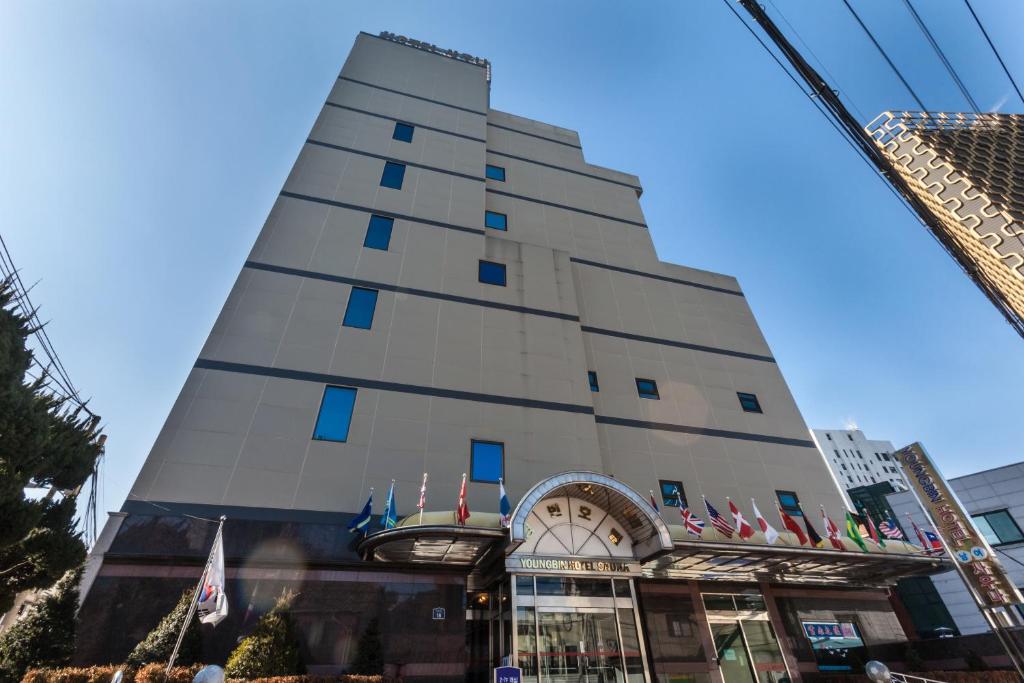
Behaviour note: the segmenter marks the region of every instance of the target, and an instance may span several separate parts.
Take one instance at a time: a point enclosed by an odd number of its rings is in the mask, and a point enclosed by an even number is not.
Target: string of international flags
[[[848,538],[863,551],[868,552],[868,541],[880,548],[885,548],[885,540],[902,541],[915,545],[903,532],[894,519],[888,518],[876,525],[872,516],[866,509],[857,514],[846,510],[844,531],[829,517],[824,507],[820,506],[823,527],[826,533],[824,540],[802,508],[793,516],[777,503],[777,510],[782,527],[795,536],[800,546],[826,548],[826,540],[835,550],[846,550],[842,538]],[[721,536],[731,540],[734,536],[748,542],[755,534],[754,526],[746,519],[734,501],[726,497],[731,523],[705,496],[701,496],[706,515],[712,526]],[[679,490],[674,489],[674,499],[680,513],[684,529],[692,536],[701,537],[705,528],[705,520],[687,506]],[[921,549],[928,554],[941,554],[943,550],[938,536],[930,530],[921,530],[908,513],[907,518],[916,536]],[[363,508],[348,526],[350,532],[367,535],[370,531],[373,514],[373,487]],[[760,512],[755,499],[750,498],[754,521],[768,544],[773,545],[783,538],[779,531]],[[398,521],[395,502],[395,481],[392,479],[379,523],[383,530],[394,528]],[[454,519],[458,525],[464,526],[471,515],[467,500],[467,478],[465,472],[462,477]],[[501,525],[508,526],[511,507],[502,479],[498,479],[498,507]],[[428,475],[424,473],[417,506],[421,525],[426,504]],[[661,514],[654,492],[650,490],[650,504],[655,511]],[[794,516],[802,517],[803,527],[795,520]]]

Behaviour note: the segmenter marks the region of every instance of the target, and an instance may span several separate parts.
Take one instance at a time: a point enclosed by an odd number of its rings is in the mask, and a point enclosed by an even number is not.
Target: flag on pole
[[[846,549],[841,540],[841,534],[838,527],[827,514],[823,506],[822,505],[821,511],[826,534],[831,544],[836,550],[842,551]]]
[[[503,484],[503,480],[499,478],[499,506],[500,522],[502,527],[507,527],[510,522],[509,516],[511,511],[511,507]]]
[[[467,487],[467,478],[465,472],[463,475],[459,494],[458,505],[456,512],[456,522],[463,527],[470,516],[470,513],[466,499]]]
[[[878,526],[878,530],[887,538],[895,540],[906,540],[904,535],[894,519],[888,517],[888,519],[881,521]]]
[[[351,521],[348,526],[348,530],[353,533],[365,534],[368,533],[369,525],[372,515],[372,500],[373,490],[371,487],[369,496],[360,514]]]
[[[861,548],[863,552],[868,552],[868,550],[864,540],[859,530],[859,526],[855,521],[851,512],[847,511],[846,514],[846,532],[848,537]]]
[[[653,509],[656,511],[660,510],[655,497],[653,490],[649,490],[650,494],[650,499],[649,499]]]
[[[764,535],[768,544],[775,544],[779,538],[779,534],[777,530],[769,524],[757,508],[756,502],[752,497],[751,501],[754,515],[759,527]]]
[[[705,524],[701,518],[686,508],[681,507],[680,512],[683,522],[685,528],[688,533],[694,536],[701,537]]]
[[[397,523],[397,515],[395,505],[395,494],[394,496],[395,481],[392,480],[387,496],[385,505],[385,509],[380,521],[382,528],[386,529],[390,529],[395,527]]]
[[[751,525],[747,522],[738,508],[731,499],[727,498],[729,508],[732,515],[737,533],[741,539],[746,540],[754,535],[754,530]]]
[[[221,530],[219,530],[214,542],[209,563],[204,575],[197,606],[200,622],[215,625],[228,616],[228,605],[224,591],[224,582],[225,576],[223,543]]]
[[[923,532],[928,543],[925,550],[930,554],[939,555],[944,554],[945,550],[937,534],[927,529]]]
[[[807,544],[808,542],[807,536],[794,519],[780,507],[777,508],[779,512],[781,520],[785,529],[796,535],[800,545],[802,546]]]
[[[872,541],[881,548],[885,547],[884,541],[879,534],[877,529],[869,512],[865,508],[862,513],[862,517],[866,518],[869,535]]]
[[[428,476],[427,473],[424,473],[421,487],[419,500],[417,504],[417,508],[422,512],[424,510],[426,501],[427,485]]]
[[[720,514],[706,498],[704,498],[704,503],[712,525],[718,532],[727,538],[732,538],[735,530]]]
[[[806,531],[807,537],[812,547],[821,548],[824,546],[824,542],[816,530],[807,516],[802,514]]]
[[[923,550],[928,551],[929,545],[921,530],[914,521],[910,514],[906,512],[906,517],[911,524],[914,531]]]

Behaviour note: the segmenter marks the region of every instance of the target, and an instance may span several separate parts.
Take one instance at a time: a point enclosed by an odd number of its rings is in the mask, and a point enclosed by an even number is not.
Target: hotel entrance
[[[764,601],[760,594],[703,594],[703,601],[715,650],[715,659],[725,683],[789,683],[790,677],[775,634],[771,626]]]
[[[513,650],[516,654],[516,665],[522,668],[524,681],[535,683],[645,683],[648,679],[645,671],[643,643],[630,579],[618,579],[540,575],[516,575],[514,579],[514,635]]]

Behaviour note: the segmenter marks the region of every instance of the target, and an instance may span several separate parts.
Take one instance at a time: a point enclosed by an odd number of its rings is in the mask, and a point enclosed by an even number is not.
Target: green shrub
[[[293,623],[289,611],[294,597],[294,593],[287,593],[280,598],[272,609],[259,620],[252,634],[243,639],[229,657],[225,669],[225,677],[230,678],[255,679],[299,675],[305,672]]]
[[[185,591],[172,611],[164,617],[154,629],[132,651],[126,660],[128,666],[135,668],[151,663],[162,663],[165,667],[172,652],[185,618],[189,611],[195,590],[190,588]],[[200,655],[201,637],[198,620],[193,616],[187,629],[176,659],[176,664],[189,665],[198,661]]]
[[[56,585],[52,591],[42,596],[39,602],[28,608],[28,612],[0,636],[0,683],[17,683],[30,668],[47,666],[52,667],[69,663],[75,647],[75,614],[77,609],[81,568],[66,573]]]

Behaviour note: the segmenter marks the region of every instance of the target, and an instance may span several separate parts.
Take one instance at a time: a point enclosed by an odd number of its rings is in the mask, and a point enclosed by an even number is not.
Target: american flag
[[[904,535],[893,519],[887,519],[880,522],[877,529],[887,538],[898,540],[904,540]]]
[[[734,527],[729,524],[712,505],[705,497],[704,501],[712,526],[720,533],[727,538],[732,538],[735,531]]]
[[[684,526],[689,534],[700,537],[702,534],[705,524],[703,520],[694,513],[690,512],[688,508],[681,508],[681,514]]]

